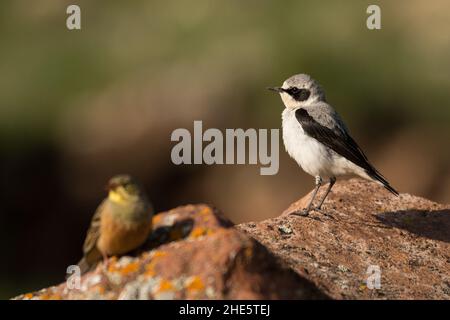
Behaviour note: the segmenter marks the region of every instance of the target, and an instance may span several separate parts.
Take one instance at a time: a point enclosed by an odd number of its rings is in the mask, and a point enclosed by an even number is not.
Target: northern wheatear
[[[282,119],[283,139],[285,147],[290,156],[301,166],[304,171],[315,177],[316,186],[310,201],[305,209],[292,213],[298,215],[307,216],[312,208],[319,211],[335,182],[337,177],[347,178],[356,176],[375,181],[398,197],[398,193],[388,182],[369,162],[362,150],[350,135],[345,125],[333,107],[326,102],[324,92],[320,85],[307,74],[298,74],[287,79],[281,87],[267,88],[279,93],[286,108],[282,113]],[[313,208],[312,205],[315,197],[324,179],[328,179],[329,183],[327,190],[317,206]]]

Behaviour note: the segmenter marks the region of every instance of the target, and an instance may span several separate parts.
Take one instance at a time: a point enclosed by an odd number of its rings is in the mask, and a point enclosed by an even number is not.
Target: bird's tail
[[[96,265],[96,263],[90,264],[84,256],[78,263],[77,265],[80,267],[81,275],[82,275],[89,271],[93,270]]]
[[[77,264],[77,265],[80,269],[80,274],[78,275],[82,275],[89,271],[93,270],[95,266],[88,263],[87,259],[84,256]],[[73,275],[71,274],[66,274],[66,275],[65,279],[67,280]]]
[[[366,170],[366,172],[369,176],[370,177],[378,182],[385,188],[390,192],[396,196],[399,196],[399,194],[389,183],[379,172],[374,169],[372,170]]]

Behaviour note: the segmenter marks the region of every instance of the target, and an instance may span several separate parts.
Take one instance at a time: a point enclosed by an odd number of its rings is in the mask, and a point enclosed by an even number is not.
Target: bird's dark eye
[[[304,101],[308,99],[310,95],[310,91],[307,89],[302,88],[302,89],[296,87],[292,87],[286,90],[285,90],[291,97],[298,101]]]
[[[287,90],[290,95],[294,95],[298,93],[300,90],[300,89],[296,87],[292,87]]]

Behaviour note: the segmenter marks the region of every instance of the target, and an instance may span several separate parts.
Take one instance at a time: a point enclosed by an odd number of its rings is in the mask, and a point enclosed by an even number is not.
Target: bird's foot
[[[107,256],[105,255],[103,255],[103,261],[102,265],[104,273],[108,273],[107,272],[109,268],[109,260]]]
[[[312,209],[312,210],[322,214],[323,215],[331,219],[335,220],[335,218],[333,216],[326,212],[320,207],[315,207],[313,208]]]
[[[310,209],[308,209],[304,208],[306,209],[301,209],[293,211],[294,212],[289,213],[289,215],[294,215],[301,216],[305,217],[309,215]]]

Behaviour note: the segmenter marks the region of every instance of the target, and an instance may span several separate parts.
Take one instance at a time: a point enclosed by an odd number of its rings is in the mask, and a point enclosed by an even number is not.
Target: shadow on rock
[[[388,226],[403,229],[420,236],[449,243],[450,241],[450,210],[413,210],[405,210],[393,212],[386,212],[377,215],[377,219],[384,224]]]
[[[166,226],[160,226],[155,229],[151,234],[149,238],[144,245],[139,249],[144,250],[153,249],[167,243],[174,241],[178,241],[188,237],[192,230],[194,225],[194,220],[190,218],[187,218],[176,222],[172,225]]]

